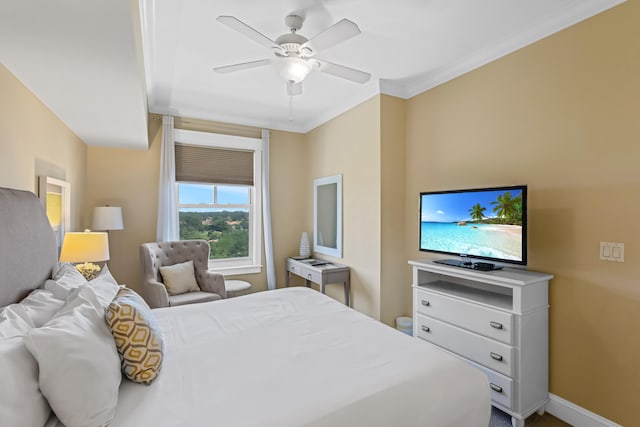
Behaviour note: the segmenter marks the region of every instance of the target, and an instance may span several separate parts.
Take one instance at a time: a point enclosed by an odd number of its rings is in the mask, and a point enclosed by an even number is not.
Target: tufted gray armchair
[[[151,308],[173,306],[218,300],[227,297],[225,288],[224,277],[220,274],[208,271],[208,263],[210,247],[206,240],[184,240],[179,241],[147,243],[140,245],[140,253],[142,273],[142,295]],[[169,295],[162,281],[162,277],[159,270],[161,266],[167,266],[190,261],[193,260],[196,280],[201,291],[191,292],[178,295]]]

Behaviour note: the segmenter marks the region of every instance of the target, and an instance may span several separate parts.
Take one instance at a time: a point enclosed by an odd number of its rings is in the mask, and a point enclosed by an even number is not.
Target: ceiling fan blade
[[[339,77],[345,79],[355,82],[363,84],[370,80],[371,74],[358,70],[344,66],[325,61],[324,60],[314,59],[319,65],[319,71]]]
[[[302,82],[294,83],[296,82],[288,81],[287,84],[287,96],[294,96],[301,95],[302,93]]]
[[[358,26],[353,22],[347,19],[343,19],[338,22],[324,31],[315,36],[301,46],[301,51],[305,52],[304,48],[311,49],[311,53],[305,56],[310,56],[320,51],[322,51],[348,39],[357,35],[361,32]]]
[[[218,16],[216,20],[235,30],[258,43],[270,48],[279,52],[283,52],[282,48],[272,40],[267,37],[253,28],[232,16]]]
[[[263,66],[269,65],[273,63],[273,59],[264,59],[260,60],[242,63],[232,65],[217,67],[212,68],[214,71],[220,73],[227,73],[239,71],[258,67]]]

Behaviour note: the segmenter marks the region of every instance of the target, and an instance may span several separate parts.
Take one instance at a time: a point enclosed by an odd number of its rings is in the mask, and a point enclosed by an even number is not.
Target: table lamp
[[[123,220],[121,207],[109,206],[100,206],[94,208],[92,228],[94,230],[108,231],[111,230],[123,230]]]
[[[109,253],[108,236],[106,232],[86,232],[69,232],[65,233],[60,256],[60,262],[82,263],[76,265],[77,270],[88,280],[96,278],[102,268],[92,262],[108,261],[110,257]]]

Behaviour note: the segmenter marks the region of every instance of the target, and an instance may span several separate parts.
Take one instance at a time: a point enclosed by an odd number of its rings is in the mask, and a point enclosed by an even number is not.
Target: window
[[[261,149],[261,140],[256,139],[180,130],[175,130],[176,150],[176,178],[178,190],[178,210],[180,239],[203,239],[208,241],[211,247],[209,266],[212,270],[228,275],[260,272],[261,247]]]
[[[208,241],[211,247],[210,259],[217,260],[248,260],[249,256],[251,196],[250,195],[252,188],[248,186],[228,186],[212,184],[186,183],[178,183],[179,191],[179,225],[180,239],[203,239]]]

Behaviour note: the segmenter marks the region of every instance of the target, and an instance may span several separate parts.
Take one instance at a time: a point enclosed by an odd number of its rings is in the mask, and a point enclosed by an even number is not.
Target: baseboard
[[[550,393],[550,400],[546,406],[545,410],[552,415],[561,420],[574,426],[581,427],[622,427],[622,426],[570,402],[560,397]]]

